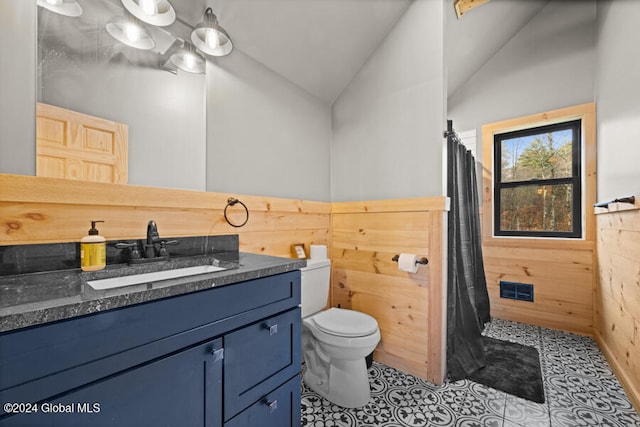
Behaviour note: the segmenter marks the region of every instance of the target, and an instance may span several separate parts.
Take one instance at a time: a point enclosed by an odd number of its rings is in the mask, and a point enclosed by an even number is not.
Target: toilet
[[[377,322],[373,317],[357,311],[337,308],[330,308],[324,311],[329,293],[331,260],[325,259],[307,259],[307,267],[301,269],[302,275],[302,295],[301,299],[302,317],[302,350],[306,368],[303,379],[308,387],[334,404],[347,408],[363,407],[370,399],[370,389],[365,357],[373,351],[380,340],[380,334]]]

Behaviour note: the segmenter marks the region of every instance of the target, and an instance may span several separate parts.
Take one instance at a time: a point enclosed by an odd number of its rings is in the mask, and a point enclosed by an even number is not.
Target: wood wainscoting
[[[595,243],[586,241],[548,241],[517,239],[484,239],[483,244],[483,254],[492,316],[509,320],[587,335],[593,335],[593,312]],[[534,302],[521,301],[500,298],[500,281],[532,284],[534,289]]]
[[[608,208],[596,208],[597,236],[597,244],[599,276],[595,302],[595,332],[596,340],[636,408],[640,412],[640,195],[636,195],[635,205],[618,203],[610,204]]]
[[[0,245],[64,242],[74,242],[85,236],[92,220],[105,220],[98,229],[109,240],[139,239],[146,237],[146,223],[152,219],[156,221],[161,237],[168,237],[225,234],[239,234],[240,247],[242,251],[287,257],[291,255],[291,245],[296,243],[329,245],[331,203],[278,198],[166,189],[139,186],[106,184],[59,179],[0,174],[0,219],[2,226]],[[234,228],[225,221],[223,213],[228,197],[236,197],[246,204],[250,214],[249,222],[241,228]],[[233,222],[240,223],[244,220],[244,210],[238,205],[228,208],[228,215]]]
[[[375,360],[438,384],[444,380],[445,358],[446,293],[443,276],[446,271],[446,216],[448,208],[447,199],[443,197],[359,202],[333,203],[331,232],[332,274],[332,292],[331,305],[363,311],[377,319],[382,337],[374,355]],[[400,253],[409,253],[427,257],[430,263],[421,267],[415,274],[399,271],[397,263],[392,261],[393,256]]]

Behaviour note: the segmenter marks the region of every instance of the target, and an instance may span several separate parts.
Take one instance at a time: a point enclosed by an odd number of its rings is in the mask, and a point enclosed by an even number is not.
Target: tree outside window
[[[497,236],[566,237],[577,238],[581,237],[581,159],[580,151],[581,139],[581,120],[568,122],[494,135],[494,165],[501,165],[494,172],[494,229]]]

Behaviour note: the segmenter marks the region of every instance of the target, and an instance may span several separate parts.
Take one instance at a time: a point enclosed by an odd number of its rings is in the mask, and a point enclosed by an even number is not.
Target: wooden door
[[[36,125],[37,153],[36,176],[60,178],[85,181],[126,184],[128,180],[128,125],[38,102]]]

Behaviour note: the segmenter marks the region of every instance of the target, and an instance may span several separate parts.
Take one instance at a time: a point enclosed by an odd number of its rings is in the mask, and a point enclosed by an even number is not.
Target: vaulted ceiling
[[[446,8],[445,59],[448,71],[447,87],[449,96],[456,92],[468,79],[492,57],[536,15],[542,10],[549,0],[492,0],[487,3],[468,12],[461,19],[457,19],[453,6]]]
[[[435,1],[429,0],[173,0],[176,10],[187,22],[198,23],[205,6],[212,6],[221,23],[232,36],[237,48],[322,100],[332,103],[395,25],[412,1]],[[454,0],[444,0],[445,4],[445,61],[448,71],[448,93],[452,94],[543,8],[549,0],[492,0],[457,19],[453,5]]]

